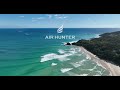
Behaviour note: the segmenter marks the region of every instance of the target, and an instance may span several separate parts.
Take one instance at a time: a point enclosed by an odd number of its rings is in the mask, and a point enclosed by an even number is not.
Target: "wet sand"
[[[120,67],[111,63],[107,62],[106,61],[99,58],[95,55],[88,51],[83,47],[80,47],[82,52],[84,52],[92,58],[90,59],[96,62],[96,63],[100,65],[104,68],[110,72],[110,76],[120,76]]]

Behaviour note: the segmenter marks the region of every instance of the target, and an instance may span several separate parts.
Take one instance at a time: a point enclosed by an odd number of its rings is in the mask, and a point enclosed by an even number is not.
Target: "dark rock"
[[[72,45],[76,45],[75,41],[73,44],[72,42]]]
[[[68,42],[67,44],[66,42],[66,45],[70,45],[72,44]]]

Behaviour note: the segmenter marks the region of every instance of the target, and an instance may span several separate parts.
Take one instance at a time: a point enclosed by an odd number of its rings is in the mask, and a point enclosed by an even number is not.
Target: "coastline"
[[[99,64],[104,68],[110,72],[110,76],[120,76],[120,67],[118,66],[105,61],[106,60],[103,60],[99,58],[95,55],[84,48],[85,47],[80,46],[82,52],[84,52],[91,57],[91,61],[92,60],[98,64]]]

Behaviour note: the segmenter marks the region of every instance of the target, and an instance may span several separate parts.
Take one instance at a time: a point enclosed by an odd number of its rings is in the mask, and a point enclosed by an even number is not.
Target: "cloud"
[[[62,18],[69,18],[66,16],[64,17]]]
[[[40,18],[36,18],[39,19],[44,19],[44,17],[38,17]]]
[[[54,16],[56,17],[60,15],[56,14]]]
[[[59,19],[66,19],[68,17],[64,16],[60,16],[55,18]]]
[[[32,22],[36,22],[41,20],[44,19],[52,19],[50,20],[55,19],[65,19],[69,17],[63,14],[46,14],[46,18],[45,16],[41,17],[37,17],[33,18],[35,17],[32,18]]]
[[[56,19],[64,19],[69,18],[63,14],[58,14],[60,15],[56,14],[54,15]]]
[[[32,18],[32,22],[38,21],[42,19],[46,19],[43,17],[39,17],[37,18]]]
[[[20,16],[18,17],[24,18],[26,16]]]
[[[55,17],[58,19],[62,19],[64,17],[58,16],[60,17]]]

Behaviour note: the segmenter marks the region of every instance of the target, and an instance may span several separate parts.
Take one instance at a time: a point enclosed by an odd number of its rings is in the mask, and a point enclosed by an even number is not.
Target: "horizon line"
[[[116,28],[114,27],[79,27],[80,28]],[[33,29],[31,28],[19,28],[15,27],[17,28],[0,28],[1,29]],[[119,29],[120,27],[115,27]],[[46,27],[41,27],[44,28]],[[53,27],[56,28],[58,27]],[[40,28],[39,26],[38,28]],[[66,28],[68,28],[67,26]],[[34,28],[34,27],[33,26],[33,28]],[[49,27],[48,26],[48,28],[49,28]],[[73,27],[72,26],[72,28],[73,28]],[[75,27],[74,26],[74,28],[75,28]],[[37,29],[37,28],[36,27],[36,29]],[[77,28],[78,28],[78,27],[77,27]]]

